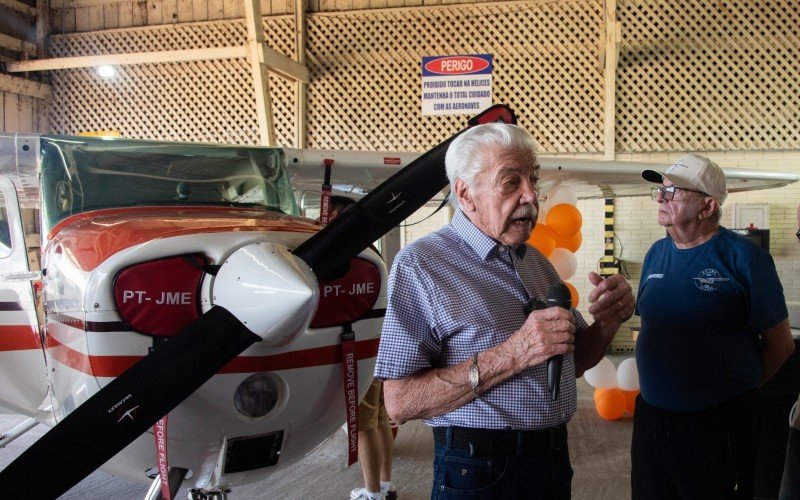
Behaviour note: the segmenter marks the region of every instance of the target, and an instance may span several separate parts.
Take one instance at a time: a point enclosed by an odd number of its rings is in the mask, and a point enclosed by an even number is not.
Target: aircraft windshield
[[[133,140],[55,137],[46,135],[42,138],[41,197],[45,226],[48,231],[59,221],[71,215],[97,209],[138,206],[205,205],[259,208],[295,215],[299,213],[284,164],[284,154],[281,149],[193,144],[174,144]]]

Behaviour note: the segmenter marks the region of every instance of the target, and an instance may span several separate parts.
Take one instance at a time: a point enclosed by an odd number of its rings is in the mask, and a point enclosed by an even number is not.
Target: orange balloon
[[[618,388],[607,388],[605,389],[599,389],[595,396],[596,410],[600,417],[606,420],[615,420],[620,418],[624,413],[626,409],[626,400],[622,390]]]
[[[580,230],[582,226],[582,217],[579,211],[575,206],[566,203],[562,203],[550,208],[546,217],[546,223],[554,233],[562,237],[570,237]]]
[[[582,243],[582,235],[580,231],[575,232],[572,236],[564,237],[555,234],[555,242],[557,248],[564,248],[574,253],[579,249]]]
[[[625,402],[626,410],[629,414],[633,415],[635,410],[635,404],[636,398],[640,392],[639,390],[628,391],[622,390],[625,398]]]
[[[545,257],[549,257],[555,248],[555,242],[554,235],[550,228],[542,223],[537,223],[532,232],[527,242],[530,244],[542,253]]]
[[[573,308],[577,308],[579,301],[579,297],[578,292],[575,286],[570,283],[565,281],[564,283],[569,290],[571,299],[571,304]]]

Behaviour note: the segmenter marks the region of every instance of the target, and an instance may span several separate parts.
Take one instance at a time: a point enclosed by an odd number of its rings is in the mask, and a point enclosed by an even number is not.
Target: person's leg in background
[[[392,483],[392,469],[394,438],[391,427],[391,422],[386,411],[383,398],[383,387],[381,381],[380,386],[378,421],[376,429],[375,428],[380,456],[380,485],[381,491],[385,496],[386,500],[397,500],[397,495]]]
[[[351,491],[350,499],[379,500],[385,498],[385,492],[382,492],[382,482],[386,482],[386,491],[391,487],[391,450],[393,445],[389,421],[382,400],[382,382],[378,380],[373,380],[372,384],[359,406],[359,429],[358,436],[359,460],[365,484],[364,488],[356,488]]]

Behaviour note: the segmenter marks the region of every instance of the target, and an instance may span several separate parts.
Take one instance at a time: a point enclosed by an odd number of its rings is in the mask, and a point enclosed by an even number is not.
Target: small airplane
[[[13,497],[56,498],[100,466],[108,473],[151,484],[151,498],[171,498],[182,488],[192,499],[223,498],[238,485],[262,480],[305,456],[345,423],[354,431],[353,409],[370,384],[386,302],[387,267],[372,244],[447,186],[443,158],[452,137],[426,153],[367,153],[179,143],[29,134],[0,134],[0,405],[31,418],[0,440],[2,445],[39,423],[53,427],[0,473],[0,491]],[[639,172],[654,165],[541,157],[543,190],[568,182],[582,198],[649,194]],[[319,190],[326,170],[334,170],[334,189],[366,195],[327,226],[300,216],[295,191]],[[776,187],[799,180],[792,172],[726,171],[732,191]],[[490,121],[515,122],[511,110],[496,105],[469,121],[469,126]],[[39,218],[33,224],[23,219],[20,207],[38,208]],[[28,247],[41,247],[40,267]],[[352,455],[355,432],[350,432],[348,452]]]

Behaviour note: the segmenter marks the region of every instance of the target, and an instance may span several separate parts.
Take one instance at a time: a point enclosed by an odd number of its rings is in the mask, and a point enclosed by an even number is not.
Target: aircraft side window
[[[289,214],[299,214],[290,182],[286,172],[280,166],[282,158],[280,150],[253,150],[249,152],[252,164],[258,172],[263,183],[263,190],[264,204],[273,210]]]
[[[83,186],[75,171],[69,168],[65,154],[56,144],[45,144],[42,149],[42,164],[41,177],[42,191],[41,195],[45,213],[45,218],[49,226],[70,215],[82,211],[83,205]]]

